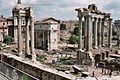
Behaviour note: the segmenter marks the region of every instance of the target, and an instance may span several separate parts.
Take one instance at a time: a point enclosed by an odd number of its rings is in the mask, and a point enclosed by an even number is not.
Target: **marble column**
[[[22,41],[21,28],[21,19],[20,12],[19,10],[18,17],[18,52],[20,57],[22,57]]]
[[[99,18],[98,25],[98,47],[101,48],[101,30],[102,20],[103,19]]]
[[[111,45],[112,41],[112,19],[110,19],[109,22],[109,28],[108,39],[108,43],[109,47],[112,47],[112,43]]]
[[[91,36],[92,30],[91,31],[92,23],[92,19],[91,15],[87,15],[87,41],[86,45],[87,43],[86,50],[87,51],[89,52],[91,48],[91,43],[92,45],[91,39],[90,41],[92,34]]]
[[[118,38],[117,43],[117,47],[120,48],[120,34],[118,34],[117,37]]]
[[[101,34],[101,43],[102,47],[106,46],[104,44],[104,32],[105,22],[105,18],[103,18],[102,21]]]
[[[97,41],[98,37],[97,39],[97,33],[98,23],[98,19],[96,18],[94,18],[94,33],[93,31],[94,37],[94,45],[93,46],[96,50],[98,48],[97,45]]]
[[[86,49],[87,42],[86,44],[87,40],[87,18],[85,16],[85,20],[84,25],[85,23],[84,30],[84,49]]]
[[[49,52],[50,48],[50,34],[49,36],[50,31],[48,29],[47,34],[48,40],[47,45],[47,49]]]
[[[29,42],[30,35],[29,34],[29,18],[26,18],[26,44],[25,42],[26,47],[25,45],[26,50],[25,50],[27,55],[30,55],[30,51]]]
[[[43,41],[43,45],[42,46],[44,50],[45,48],[45,32],[46,31],[42,30],[43,38],[42,37]]]
[[[82,16],[80,16],[79,19],[79,25],[78,29],[79,33],[78,38],[79,36],[78,45],[78,49],[82,49]]]
[[[31,26],[31,48],[32,60],[35,61],[36,61],[36,55],[34,49],[34,19],[32,15],[31,17],[31,22],[30,20]]]

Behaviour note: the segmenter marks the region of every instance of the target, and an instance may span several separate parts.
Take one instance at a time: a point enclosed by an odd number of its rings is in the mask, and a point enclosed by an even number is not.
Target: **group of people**
[[[111,77],[113,73],[113,71],[111,69],[109,73],[108,72],[109,77]],[[95,77],[95,71],[92,72],[92,77]],[[103,74],[103,70],[102,68],[102,72]]]

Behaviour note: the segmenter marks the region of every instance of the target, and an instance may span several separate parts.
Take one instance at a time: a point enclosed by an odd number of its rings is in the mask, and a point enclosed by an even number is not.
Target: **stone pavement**
[[[102,76],[98,77],[88,77],[84,78],[83,77],[81,78],[76,79],[78,80],[120,80],[120,76],[111,76],[113,77],[105,76]]]

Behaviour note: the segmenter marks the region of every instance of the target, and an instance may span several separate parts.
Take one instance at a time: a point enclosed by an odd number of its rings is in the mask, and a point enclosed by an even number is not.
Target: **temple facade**
[[[77,16],[79,19],[79,33],[78,50],[77,56],[78,62],[78,64],[82,64],[86,63],[88,65],[93,65],[99,62],[100,62],[100,60],[108,58],[110,53],[106,51],[105,52],[105,47],[110,48],[112,47],[112,20],[111,15],[110,13],[106,13],[99,11],[95,4],[91,4],[93,5],[89,5],[88,8],[79,8],[75,10],[78,12],[78,16]],[[82,33],[84,29],[84,37],[82,40]],[[105,34],[107,34],[108,35],[106,39]]]

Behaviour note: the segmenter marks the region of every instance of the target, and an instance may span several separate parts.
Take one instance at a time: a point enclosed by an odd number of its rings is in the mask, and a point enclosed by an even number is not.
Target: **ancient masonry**
[[[104,46],[104,31],[105,23],[106,21],[109,27],[108,38],[108,46],[111,47],[112,47],[111,43],[112,33],[112,21],[111,14],[109,13],[100,12],[97,8],[95,4],[91,4],[93,5],[89,5],[87,10],[87,8],[82,8],[74,9],[78,12],[78,16],[77,16],[79,19],[79,37],[78,46],[78,50],[77,54],[78,64],[82,64],[85,63],[89,65],[93,65],[95,61],[93,56],[93,52],[92,54],[91,50],[96,49],[101,49],[102,46]],[[84,39],[82,39],[82,34],[83,30],[82,30],[83,28],[81,28],[84,27],[84,35]],[[83,41],[84,43],[84,48],[82,45]],[[84,22],[84,26],[83,26],[83,22]]]
[[[26,27],[25,31],[26,30],[25,38],[26,36],[25,41],[25,45],[26,49],[25,50],[26,52],[25,53],[29,55],[32,55],[32,60],[35,61],[36,59],[36,55],[34,51],[34,18],[32,14],[32,10],[31,7],[27,7],[23,8],[21,2],[21,0],[18,0],[17,6],[16,7],[13,11],[13,14],[14,18],[17,18],[18,28],[17,32],[18,30],[18,48],[19,56],[23,57],[22,56],[24,55],[22,51],[23,49],[22,45],[23,47],[22,43],[23,45],[22,35],[21,30],[22,32],[21,28],[22,30],[21,25],[22,16],[23,17],[25,17]],[[30,36],[30,41],[29,42],[29,38]],[[29,25],[30,23],[30,27],[29,29]],[[31,46],[28,45],[31,44]],[[29,34],[30,32],[30,35]]]

